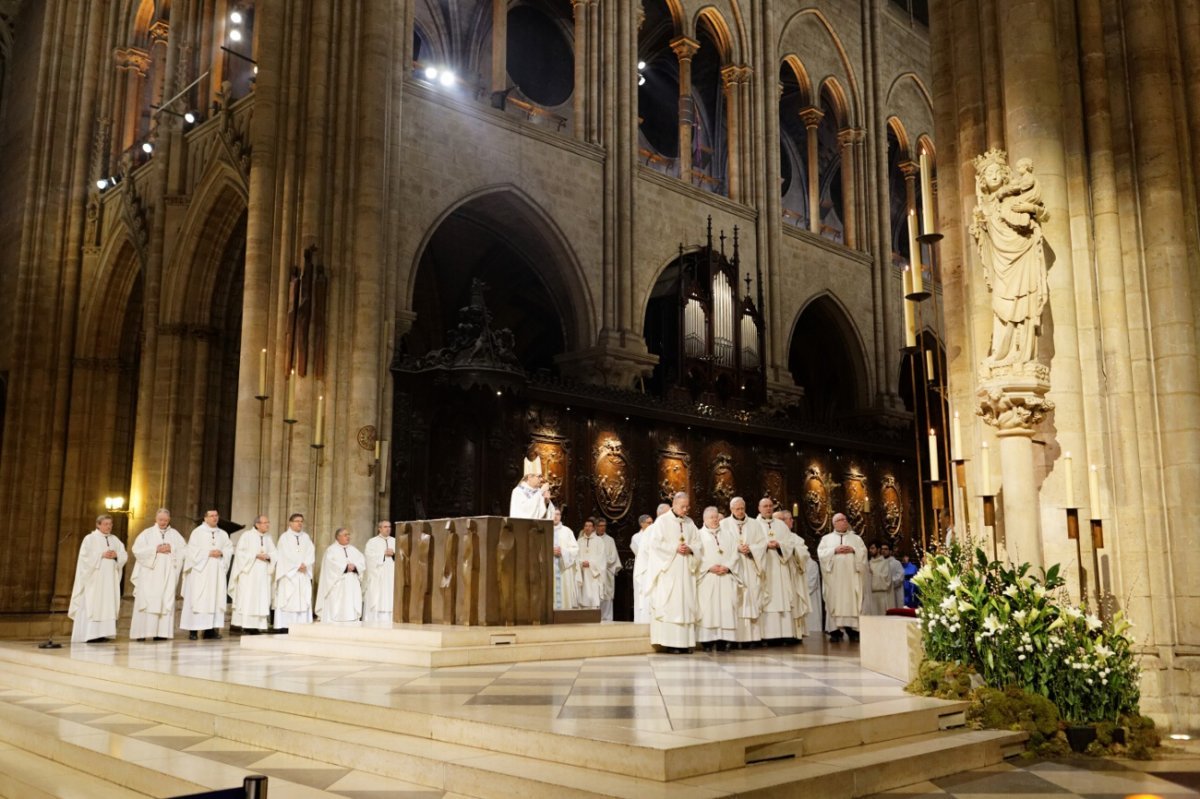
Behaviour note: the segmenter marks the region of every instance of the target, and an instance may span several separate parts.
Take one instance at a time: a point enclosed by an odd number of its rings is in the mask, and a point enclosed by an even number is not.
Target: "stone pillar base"
[[[659,361],[658,356],[648,352],[643,338],[627,331],[602,331],[595,346],[557,356],[556,361],[563,375],[588,384],[624,389],[635,389],[638,378],[648,379]]]

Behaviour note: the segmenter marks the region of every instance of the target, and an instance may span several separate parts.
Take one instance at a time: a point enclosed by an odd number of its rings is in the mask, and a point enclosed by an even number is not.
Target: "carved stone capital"
[[[739,78],[741,67],[734,65],[729,65],[721,68],[720,73],[723,85],[727,90],[738,85],[741,82]]]
[[[799,113],[799,117],[806,127],[810,130],[816,129],[824,116],[824,112],[814,106],[802,109]]]
[[[159,19],[149,27],[148,32],[151,41],[155,44],[167,44],[169,33],[169,24],[167,20]]]
[[[977,414],[988,424],[997,429],[999,435],[1031,435],[1056,405],[1045,397],[1050,388],[1048,366],[1034,363],[1004,368],[998,367],[985,367],[981,372]]]
[[[915,179],[919,174],[919,163],[909,160],[898,162],[897,167],[906,179]]]
[[[132,47],[126,48],[115,48],[114,53],[114,59],[116,66],[119,70],[130,70],[135,71],[144,76],[149,68],[151,61],[149,54],[142,50]]]
[[[680,61],[690,61],[701,46],[699,42],[686,36],[680,36],[670,42],[670,46]]]
[[[585,383],[624,389],[633,389],[639,378],[646,379],[650,377],[659,360],[658,356],[649,353],[642,338],[631,334],[609,331],[601,334],[600,339],[595,346],[579,351],[565,353],[556,357],[556,361],[564,375]]]

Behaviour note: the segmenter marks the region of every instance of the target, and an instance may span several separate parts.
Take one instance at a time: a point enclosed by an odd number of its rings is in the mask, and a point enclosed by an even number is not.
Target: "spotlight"
[[[255,63],[252,68],[252,71],[255,76],[257,76],[259,70],[258,69],[258,65]]]
[[[142,143],[141,148],[144,153],[149,154],[153,153],[153,144],[149,141]]]
[[[241,25],[244,19],[242,12],[235,10],[230,13],[229,19],[232,23],[236,25]]]
[[[424,75],[425,78],[431,81],[436,80],[438,76],[438,71],[436,67],[431,66],[424,69]]]
[[[102,191],[109,186],[109,180],[106,178],[102,178],[96,181],[96,188]]]
[[[234,42],[241,42],[243,38],[243,35],[240,29],[236,28],[230,29],[229,36],[230,40]]]
[[[640,71],[645,70],[646,66],[646,62],[642,60],[639,60],[637,67],[638,71]]]
[[[454,85],[456,81],[456,76],[452,71],[446,70],[441,73],[438,79],[442,86],[446,87],[450,87]]]
[[[190,124],[194,124],[196,121],[196,117],[195,113],[191,111],[186,111],[183,116],[185,123]]]
[[[641,86],[645,84],[646,80],[645,76],[641,74],[639,74],[638,79],[638,85]]]

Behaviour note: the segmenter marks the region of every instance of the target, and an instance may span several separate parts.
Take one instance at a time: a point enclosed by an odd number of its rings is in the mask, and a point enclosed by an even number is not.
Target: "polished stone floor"
[[[811,641],[800,647],[685,656],[649,655],[425,670],[329,658],[285,656],[240,649],[236,636],[219,641],[136,643],[67,646],[48,654],[90,664],[100,673],[111,665],[390,707],[493,721],[521,719],[524,724],[605,732],[605,738],[741,735],[773,719],[824,719],[887,708],[919,707],[933,700],[905,695],[900,682],[860,668],[855,645]],[[139,718],[132,707],[127,715],[6,687],[0,679],[0,713],[33,729],[48,729],[58,737],[214,788],[228,787],[255,773],[271,776],[272,796],[365,799],[443,797],[442,791],[275,750],[267,740],[253,746]],[[1145,794],[1171,798],[1200,795],[1192,791],[1200,782],[1200,753],[1183,750],[1151,763],[1102,760],[1055,762],[1016,760],[880,794],[889,797],[1083,797],[1097,799]],[[0,773],[29,767],[27,752],[0,742]],[[103,796],[77,787],[54,795]],[[8,642],[1,646],[31,649],[31,643]]]

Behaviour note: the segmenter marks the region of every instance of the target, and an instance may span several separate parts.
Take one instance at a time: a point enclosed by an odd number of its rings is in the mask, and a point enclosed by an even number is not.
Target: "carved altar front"
[[[394,528],[397,541],[396,572],[393,620],[398,623],[476,625],[522,625],[554,622],[553,526],[551,522],[492,516],[479,516],[396,522]],[[571,613],[570,621],[580,621],[579,613]]]

